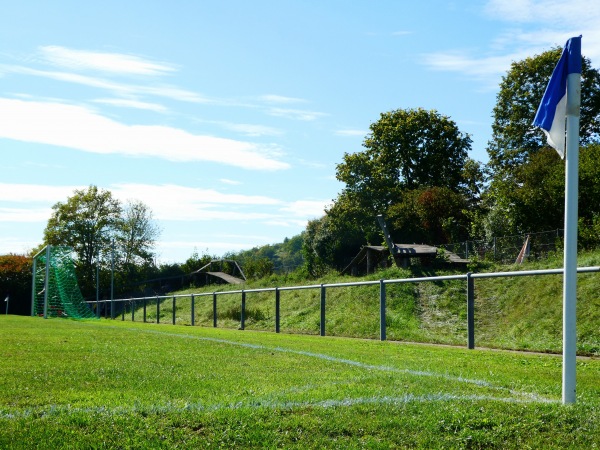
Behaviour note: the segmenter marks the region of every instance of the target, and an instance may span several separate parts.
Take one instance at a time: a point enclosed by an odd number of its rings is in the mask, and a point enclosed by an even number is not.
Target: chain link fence
[[[562,228],[550,231],[533,233],[527,233],[509,236],[495,237],[485,240],[477,240],[438,245],[438,247],[454,253],[465,259],[470,259],[491,260],[507,264],[514,263],[517,259],[525,245],[529,236],[528,246],[525,248],[524,257],[531,259],[541,259],[547,257],[549,253],[562,249],[564,231]]]

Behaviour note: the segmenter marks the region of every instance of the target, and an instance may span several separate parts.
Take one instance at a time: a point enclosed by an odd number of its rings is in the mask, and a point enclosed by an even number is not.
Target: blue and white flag
[[[542,128],[547,138],[548,145],[556,149],[560,156],[564,159],[565,153],[565,124],[567,109],[567,79],[569,74],[581,74],[582,59],[581,56],[581,36],[569,39],[566,44],[559,61],[553,72],[541,102],[534,120],[533,125]]]

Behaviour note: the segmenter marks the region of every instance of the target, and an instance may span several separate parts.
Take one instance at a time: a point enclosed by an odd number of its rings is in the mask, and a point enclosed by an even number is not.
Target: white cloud
[[[50,217],[52,212],[52,208],[12,208],[0,207],[0,222],[20,222],[24,223],[29,222],[46,222]]]
[[[210,248],[214,250],[218,249],[226,251],[233,250],[237,250],[254,247],[257,243],[243,242],[211,241],[197,241],[193,240],[187,241],[161,241],[157,243],[157,247],[160,253],[161,249],[167,250],[176,249],[190,249],[190,255],[195,247],[200,252],[204,251],[204,249]]]
[[[301,219],[302,220],[294,219],[271,219],[273,220],[268,220],[264,222],[265,225],[277,227],[287,227],[285,228],[293,227],[297,228],[298,227],[305,228],[309,220]]]
[[[10,237],[0,237],[0,255],[13,254],[27,254],[40,243],[39,241],[27,240]]]
[[[104,78],[59,71],[48,71],[13,65],[9,66],[5,65],[0,65],[0,69],[8,73],[14,73],[51,79],[59,81],[83,85],[84,86],[107,90],[116,95],[128,97],[139,95],[151,95],[180,101],[196,103],[210,104],[225,103],[221,101],[207,98],[196,93],[168,85],[157,86],[139,85],[115,82]]]
[[[70,69],[77,70],[99,71],[120,74],[147,75],[162,75],[166,73],[172,72],[176,69],[170,65],[163,63],[157,63],[135,56],[125,54],[78,50],[71,49],[59,46],[44,46],[39,48],[43,59],[54,65]]]
[[[243,183],[240,181],[232,180],[224,178],[220,179],[220,181],[225,184],[232,185],[240,185]]]
[[[127,183],[98,187],[110,191],[114,197],[123,202],[130,200],[140,200],[151,208],[156,219],[173,221],[212,220],[261,221],[270,225],[277,224],[288,226],[305,224],[307,219],[321,217],[330,200],[299,200],[285,204],[280,200],[269,196],[225,193],[212,189],[207,189],[168,184],[159,185]],[[88,186],[61,186],[0,183],[0,202],[16,204],[26,204],[29,208],[0,207],[0,220],[9,221],[47,221],[52,211],[50,207],[29,207],[35,204],[43,203],[51,205],[57,202],[64,202],[78,189],[86,189]]]
[[[302,103],[306,102],[306,100],[298,98],[293,97],[289,97],[271,94],[266,94],[268,95],[261,96],[260,99],[265,102],[270,103],[286,104],[293,103]]]
[[[368,133],[368,131],[357,129],[341,129],[334,131],[335,135],[342,136],[352,136],[350,137],[358,136],[365,137]]]
[[[129,196],[131,198],[136,198],[144,201],[159,198],[169,201],[179,201],[185,203],[217,204],[264,205],[276,205],[281,203],[281,201],[271,197],[255,195],[234,194],[222,193],[213,189],[208,189],[196,188],[170,184],[158,185],[125,183],[127,184],[115,184],[110,188],[117,197]]]
[[[278,108],[270,108],[266,111],[270,116],[282,117],[295,120],[306,121],[312,121],[317,119],[321,117],[327,116],[327,114],[319,112],[303,110],[296,109]]]
[[[518,60],[528,56],[527,52],[521,52],[521,54],[514,54],[514,53],[497,56],[482,56],[478,57],[472,56],[469,51],[452,50],[452,51],[427,54],[423,56],[423,62],[431,68],[435,70],[457,72],[466,74],[473,78],[486,80],[487,79],[493,79],[496,85],[500,75],[504,74],[509,68],[512,61]]]
[[[119,99],[97,99],[92,102],[103,104],[120,107],[139,109],[143,110],[147,110],[162,113],[169,111],[165,106],[155,103],[145,102],[135,100]]]
[[[297,217],[310,218],[318,218],[324,215],[324,211],[326,206],[332,202],[329,200],[297,200],[280,209],[288,215],[290,214]]]
[[[283,134],[283,132],[273,127],[263,125],[251,124],[240,123],[236,123],[221,121],[202,121],[202,122],[215,124],[220,126],[228,130],[234,131],[247,136],[257,137],[264,136],[278,136]]]
[[[483,10],[488,19],[505,22],[510,26],[494,39],[491,46],[483,53],[476,47],[465,49],[453,49],[425,54],[422,58],[423,63],[433,69],[461,73],[471,78],[479,80],[496,89],[501,77],[509,70],[511,63],[543,52],[551,48],[564,45],[568,38],[583,34],[582,53],[593,60],[600,57],[600,30],[597,25],[600,20],[600,2],[592,2],[585,0],[560,1],[556,0],[489,0]]]
[[[109,187],[115,197],[123,201],[130,199],[140,200],[149,206],[153,211],[156,218],[160,220],[202,221],[207,220],[265,220],[276,216],[271,212],[261,212],[259,207],[272,207],[281,204],[279,200],[269,197],[238,194],[225,194],[212,189],[204,189],[173,185],[123,184],[117,184]],[[246,210],[247,206],[252,206],[253,211]]]
[[[154,157],[174,161],[207,161],[256,170],[277,170],[289,168],[289,164],[270,158],[276,148],[242,141],[193,134],[181,129],[157,125],[125,125],[98,114],[84,107],[58,103],[25,101],[5,98],[0,98],[0,109],[2,116],[0,122],[0,137],[14,140],[39,143],[70,148],[88,152],[104,154],[118,154],[142,157]]]
[[[485,8],[486,13],[491,17],[512,22],[518,22],[527,23],[531,22],[546,23],[555,27],[560,26],[583,26],[587,27],[591,24],[597,25],[597,20],[600,15],[600,4],[586,0],[513,0],[509,1],[503,0],[489,0]]]
[[[82,189],[86,186],[58,186],[31,184],[22,184],[0,183],[0,201],[18,203],[30,202],[55,203],[59,201],[64,201],[67,197],[72,195],[75,189]]]

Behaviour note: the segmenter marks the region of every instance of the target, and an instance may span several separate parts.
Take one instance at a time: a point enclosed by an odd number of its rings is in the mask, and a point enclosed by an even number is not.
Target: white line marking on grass
[[[444,402],[457,401],[489,401],[520,404],[536,403],[541,401],[539,400],[509,397],[500,397],[476,395],[460,395],[444,393],[434,393],[422,395],[407,394],[400,396],[366,397],[299,402],[289,401],[255,400],[225,404],[206,405],[199,403],[186,404],[182,406],[169,403],[162,405],[141,405],[108,407],[104,406],[92,407],[74,407],[70,405],[50,405],[46,407],[30,408],[20,411],[12,411],[0,410],[0,419],[13,420],[28,418],[47,418],[67,414],[91,413],[106,416],[114,416],[136,414],[156,414],[194,412],[199,413],[213,412],[221,410],[258,409],[262,408],[269,409],[288,410],[311,407],[324,408],[349,407],[359,405],[403,405],[413,403]],[[545,399],[543,403],[559,403],[558,401]]]
[[[401,369],[384,365],[375,365],[363,363],[359,361],[336,357],[324,354],[292,349],[281,347],[269,347],[259,344],[253,344],[216,338],[197,336],[152,330],[146,330],[135,328],[126,328],[126,330],[182,338],[212,342],[243,347],[258,350],[295,354],[325,360],[331,362],[349,365],[369,370],[374,370],[397,373],[407,374],[415,376],[434,377],[440,378],[450,381],[465,383],[497,390],[507,391],[512,395],[519,397],[525,397],[534,402],[551,403],[557,401],[537,394],[513,390],[505,387],[495,385],[485,380],[472,379],[440,373],[407,369]],[[120,329],[120,327],[113,327]]]

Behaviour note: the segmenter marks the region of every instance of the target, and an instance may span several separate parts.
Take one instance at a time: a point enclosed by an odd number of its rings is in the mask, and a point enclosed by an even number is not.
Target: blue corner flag
[[[532,125],[542,128],[547,138],[548,143],[551,147],[555,148],[561,157],[564,158],[565,152],[565,124],[567,109],[567,81],[568,75],[574,73],[581,74],[581,36],[569,39],[565,46],[560,59],[554,70],[543,97]]]

